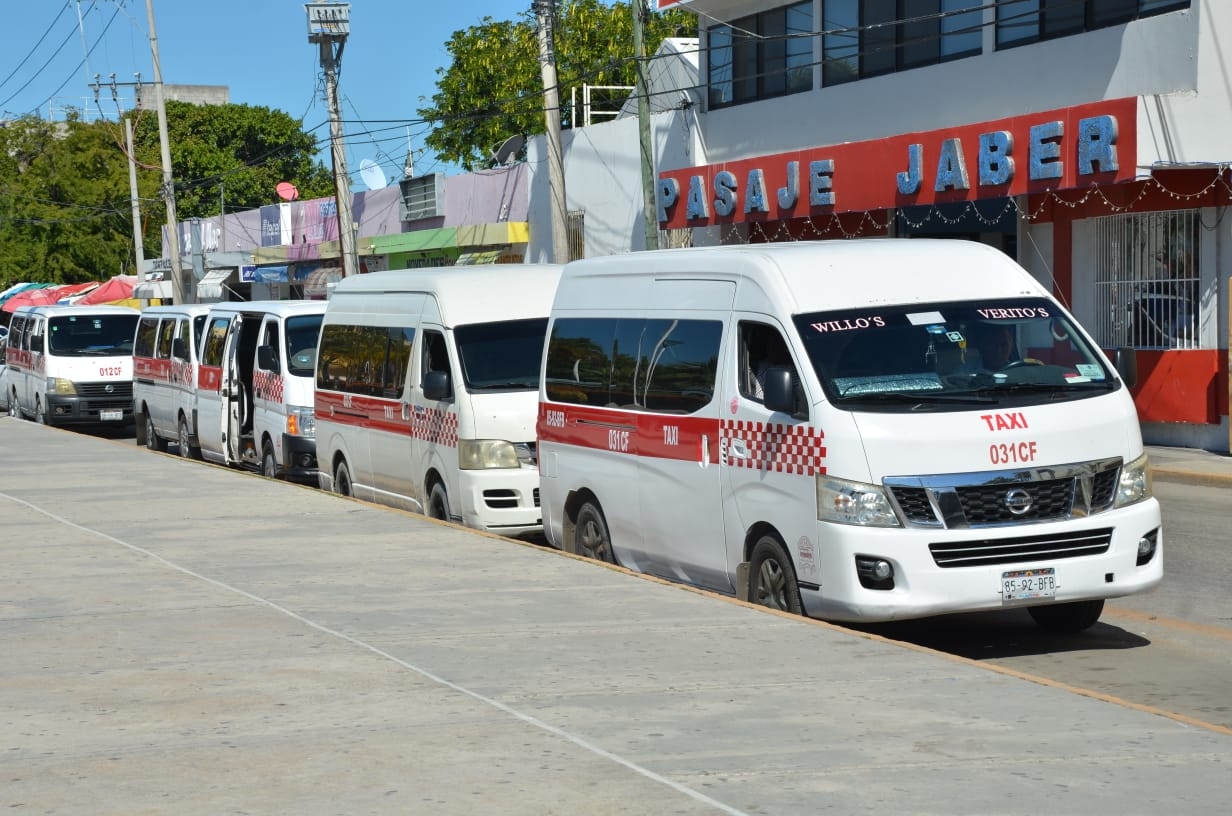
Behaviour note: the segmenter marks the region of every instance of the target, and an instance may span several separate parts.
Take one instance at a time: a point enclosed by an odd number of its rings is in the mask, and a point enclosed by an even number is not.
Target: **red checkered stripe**
[[[262,393],[263,398],[279,403],[283,403],[284,381],[281,375],[261,370],[256,370],[253,377],[254,388]]]
[[[457,448],[458,442],[458,418],[456,413],[415,405],[411,420],[411,433],[412,437],[431,443]]]
[[[725,464],[730,466],[797,475],[813,476],[826,472],[824,434],[821,430],[807,425],[787,425],[739,420],[721,419],[720,426],[721,449],[726,450],[729,440],[744,440],[750,455],[743,460],[727,455]]]

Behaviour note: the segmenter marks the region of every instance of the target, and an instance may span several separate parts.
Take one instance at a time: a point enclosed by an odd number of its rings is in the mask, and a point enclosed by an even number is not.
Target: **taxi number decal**
[[[99,376],[105,377],[112,376],[120,376],[123,370],[119,367],[99,367]]]
[[[630,436],[629,431],[609,430],[608,435],[608,444],[610,451],[627,452],[629,448]]]
[[[1025,463],[1035,461],[1037,454],[1037,441],[992,444],[989,448],[990,462],[995,465]]]

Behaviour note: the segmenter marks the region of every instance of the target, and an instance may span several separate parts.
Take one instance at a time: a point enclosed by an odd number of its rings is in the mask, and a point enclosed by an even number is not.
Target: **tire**
[[[350,497],[354,496],[352,482],[346,462],[342,461],[336,466],[334,477],[334,490],[340,495]]]
[[[261,472],[264,477],[276,479],[279,478],[279,470],[277,461],[272,443],[267,440],[262,447],[262,459]]]
[[[449,504],[446,489],[442,483],[438,482],[432,486],[429,494],[428,507],[428,511],[427,515],[431,518],[446,521],[450,521],[449,510]]]
[[[41,425],[48,425],[46,412],[40,397],[36,395],[34,409],[34,421]]]
[[[753,548],[749,572],[749,602],[798,615],[804,613],[793,565],[785,548],[779,539],[771,534],[763,534]]]
[[[605,563],[618,564],[612,549],[610,533],[603,512],[597,503],[587,501],[579,509],[574,527],[574,553]]]
[[[1058,633],[1075,633],[1088,629],[1096,623],[1101,615],[1105,601],[1100,599],[1028,607],[1028,611],[1035,623],[1046,631]]]
[[[201,453],[200,448],[192,445],[186,418],[181,415],[178,425],[178,444],[180,456],[191,459],[197,460],[201,459]]]
[[[145,442],[147,449],[153,452],[165,452],[167,449],[167,442],[158,436],[147,412],[144,416],[145,428]]]

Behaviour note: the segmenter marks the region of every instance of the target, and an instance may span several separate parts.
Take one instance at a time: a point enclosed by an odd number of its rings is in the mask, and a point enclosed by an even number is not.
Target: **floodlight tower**
[[[336,206],[343,276],[348,277],[358,273],[355,229],[352,213],[352,203],[338,99],[338,70],[349,31],[349,3],[317,1],[305,4],[308,21],[309,42],[319,44],[321,65],[325,74],[327,103],[329,107],[331,154],[336,196]]]

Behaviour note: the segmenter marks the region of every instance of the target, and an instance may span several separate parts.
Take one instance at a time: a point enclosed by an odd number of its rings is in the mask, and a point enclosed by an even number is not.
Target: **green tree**
[[[0,127],[0,288],[22,281],[73,283],[106,279],[122,271],[134,272],[131,206],[124,124],[102,120],[87,123],[74,111],[62,122],[47,122],[29,115]],[[325,197],[333,193],[332,175],[316,158],[319,145],[297,120],[280,111],[244,105],[201,106],[169,101],[166,108],[179,220],[218,215],[223,205],[228,213],[252,209],[275,200],[275,186],[282,181],[294,182],[305,198]],[[166,218],[161,191],[162,176],[157,121],[152,111],[132,112],[144,257],[159,257]]]
[[[528,12],[516,21],[496,21],[486,16],[479,25],[455,32],[446,44],[452,62],[448,68],[437,69],[438,82],[431,106],[420,108],[417,114],[434,124],[424,142],[443,160],[473,170],[486,166],[491,152],[506,138],[516,134],[531,135],[544,133],[543,96],[536,22]],[[562,126],[568,125],[569,90],[585,84],[634,86],[636,79],[632,30],[632,11],[629,2],[604,3],[599,0],[564,0],[558,4],[555,32],[557,70],[562,109]],[[664,38],[674,36],[696,36],[696,16],[679,10],[648,16],[644,34],[647,52],[652,55]]]

